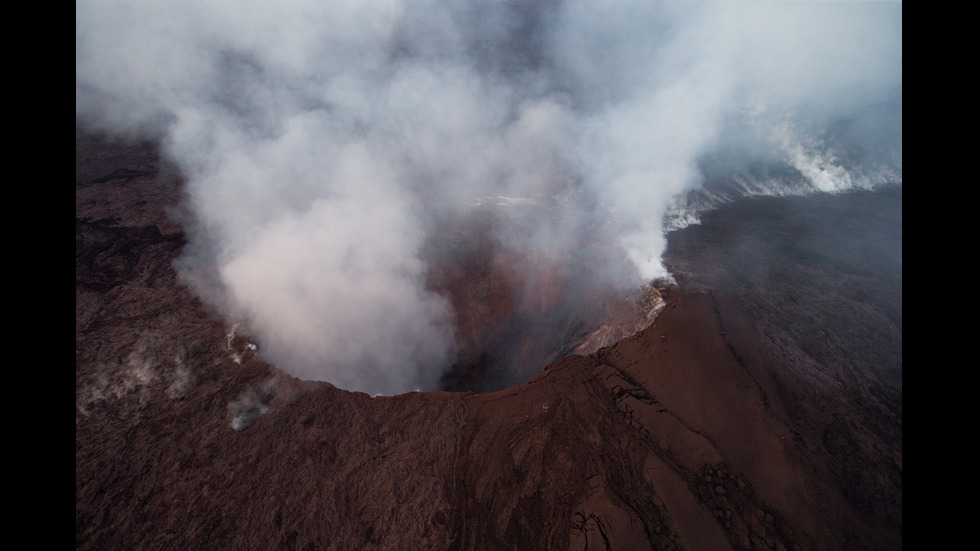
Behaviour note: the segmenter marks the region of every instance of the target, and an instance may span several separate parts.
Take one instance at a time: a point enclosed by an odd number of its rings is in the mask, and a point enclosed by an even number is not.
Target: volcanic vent
[[[626,287],[603,278],[603,271],[596,268],[609,260],[610,248],[583,237],[575,250],[562,255],[551,255],[537,251],[523,251],[502,242],[492,226],[505,222],[490,209],[483,209],[479,214],[459,217],[449,222],[429,241],[426,256],[429,263],[428,288],[450,300],[454,318],[458,351],[455,362],[445,371],[440,384],[444,390],[485,392],[523,383],[546,365],[571,354],[588,354],[648,327],[665,303],[660,291],[654,284]],[[537,208],[532,203],[509,208]]]

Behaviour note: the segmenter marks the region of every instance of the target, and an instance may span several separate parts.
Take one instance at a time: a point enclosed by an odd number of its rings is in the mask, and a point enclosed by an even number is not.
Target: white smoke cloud
[[[888,132],[901,157],[901,4],[617,0],[600,4],[580,0],[452,3],[440,0],[292,1],[270,2],[80,0],[76,5],[76,117],[80,123],[125,134],[157,136],[187,178],[189,245],[179,266],[186,282],[234,321],[243,321],[261,343],[263,356],[296,375],[378,394],[433,388],[455,352],[452,308],[427,282],[428,243],[453,221],[487,209],[489,197],[509,204],[491,212],[493,240],[509,251],[566,265],[563,273],[589,272],[594,284],[634,285],[663,275],[664,220],[685,193],[705,186],[704,156],[735,147],[739,154],[803,166],[799,150],[784,146],[788,119],[802,132],[820,134],[844,121],[853,141]],[[870,106],[890,105],[888,128],[864,115]],[[835,161],[811,172],[821,177],[852,168]],[[583,255],[584,243],[607,243],[603,252]],[[837,158],[808,149],[809,159]]]

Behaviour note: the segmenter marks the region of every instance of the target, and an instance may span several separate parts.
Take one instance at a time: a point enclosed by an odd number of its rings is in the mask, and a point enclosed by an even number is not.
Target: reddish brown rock
[[[825,391],[796,376],[759,333],[742,308],[722,296],[675,289],[666,290],[667,305],[648,329],[587,356],[570,356],[547,367],[524,385],[486,394],[435,392],[377,398],[291,377],[257,357],[246,341],[179,284],[171,267],[185,240],[167,210],[180,203],[180,182],[149,145],[123,144],[76,132],[76,548],[81,549],[553,549],[901,549],[901,523],[875,511],[901,509],[901,483],[868,504],[854,499],[843,452],[879,462],[854,424],[823,411]]]

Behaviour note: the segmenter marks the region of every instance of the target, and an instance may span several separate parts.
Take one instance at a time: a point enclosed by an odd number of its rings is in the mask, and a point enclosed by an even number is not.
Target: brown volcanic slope
[[[846,432],[846,442],[826,438],[842,420],[824,414],[827,393],[809,388],[771,353],[740,307],[720,295],[669,290],[667,306],[650,328],[588,356],[572,356],[549,366],[523,386],[486,394],[436,392],[374,398],[321,383],[296,380],[253,355],[246,342],[179,285],[171,266],[185,239],[164,210],[180,198],[180,180],[160,162],[153,146],[115,143],[76,130],[76,548],[91,549],[887,549],[901,549],[901,520],[875,511],[901,509],[900,464],[898,485],[877,484],[869,503],[855,501],[842,452],[871,465],[882,460],[858,431]]]

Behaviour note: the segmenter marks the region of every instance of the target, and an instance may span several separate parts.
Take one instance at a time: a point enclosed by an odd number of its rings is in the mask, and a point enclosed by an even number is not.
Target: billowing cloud
[[[479,228],[498,266],[506,266],[523,282],[508,287],[520,315],[554,310],[555,299],[580,304],[610,288],[626,289],[663,276],[664,224],[694,219],[692,212],[737,194],[830,191],[901,182],[901,3],[708,1],[484,1],[400,0],[268,2],[80,0],[76,5],[76,117],[80,123],[124,134],[155,136],[187,179],[189,245],[179,264],[184,280],[234,322],[243,322],[260,342],[263,356],[300,377],[327,380],[346,388],[386,393],[435,388],[460,348],[460,312],[444,283],[433,279],[465,251],[468,228]]]

